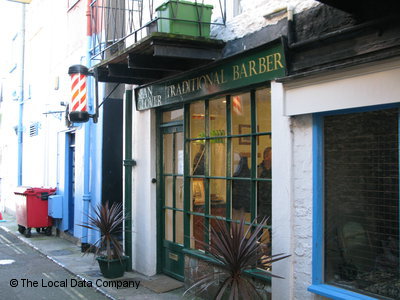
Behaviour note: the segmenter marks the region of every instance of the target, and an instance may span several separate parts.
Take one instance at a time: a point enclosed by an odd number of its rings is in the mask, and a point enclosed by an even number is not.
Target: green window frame
[[[210,125],[211,118],[210,107],[210,102],[222,98],[222,97],[212,98],[189,103],[185,105],[184,147],[185,151],[184,190],[185,197],[184,204],[185,218],[184,245],[185,249],[190,249],[191,253],[197,252],[199,255],[207,253],[194,247],[193,238],[192,218],[198,217],[204,219],[203,241],[209,244],[209,229],[213,219],[218,219],[230,222],[240,222],[232,216],[232,187],[233,181],[244,181],[249,183],[250,187],[250,219],[244,223],[251,226],[251,221],[257,217],[257,184],[265,182],[272,184],[272,178],[259,178],[257,174],[257,170],[260,153],[257,148],[258,147],[259,139],[267,137],[272,140],[271,124],[268,125],[269,131],[258,131],[257,116],[257,92],[264,91],[270,94],[270,87],[264,87],[261,89],[254,89],[224,96],[224,100],[226,104],[225,109],[226,128],[223,130],[213,130]],[[250,162],[249,166],[250,172],[250,177],[233,177],[232,150],[233,139],[242,139],[249,143],[250,151]],[[242,95],[249,94],[250,102],[250,128],[245,128],[249,131],[245,133],[234,132],[233,126],[237,126],[240,124],[233,124],[233,113],[232,108],[234,95]],[[213,215],[211,211],[211,194],[210,196],[211,182],[214,180],[222,180],[226,182],[226,203],[224,216]],[[210,173],[210,154],[212,144],[223,140],[226,144],[225,153],[225,176],[217,176]],[[190,136],[191,129],[190,114],[190,108],[193,103],[204,103],[204,130],[205,134],[198,137]],[[200,142],[205,146],[205,163],[204,174],[200,175],[191,174],[191,143]],[[193,209],[192,205],[192,181],[198,179],[204,181],[204,212],[198,212]],[[271,232],[271,222],[265,229]],[[270,113],[269,109],[269,123],[271,122]]]

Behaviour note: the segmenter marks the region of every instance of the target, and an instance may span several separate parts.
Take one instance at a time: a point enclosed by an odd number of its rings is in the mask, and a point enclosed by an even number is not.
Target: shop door
[[[179,280],[183,280],[184,276],[184,258],[183,253],[184,229],[183,218],[184,214],[183,209],[183,168],[184,164],[183,137],[183,125],[175,126],[164,127],[161,129],[162,135],[161,147],[162,169],[160,178],[161,180],[161,212],[163,228],[162,229],[162,264],[163,272]]]

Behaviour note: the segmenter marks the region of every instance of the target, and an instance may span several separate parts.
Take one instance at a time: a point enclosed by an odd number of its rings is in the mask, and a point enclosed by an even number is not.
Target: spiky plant
[[[80,224],[78,225],[93,230],[98,230],[100,233],[100,237],[88,250],[88,252],[94,252],[98,256],[104,255],[107,260],[120,259],[123,257],[123,249],[121,243],[118,239],[118,236],[121,231],[121,226],[125,218],[123,212],[121,203],[113,203],[110,207],[108,201],[104,204],[100,204],[93,210],[93,216],[89,215],[88,218],[88,224]]]
[[[267,222],[267,218],[265,218],[256,226],[254,221],[246,231],[244,218],[242,218],[239,223],[231,222],[230,229],[226,221],[216,220],[211,228],[211,243],[207,244],[202,241],[198,241],[203,245],[208,252],[217,262],[220,267],[221,271],[213,272],[202,277],[184,292],[187,294],[191,289],[197,293],[201,293],[208,289],[215,281],[214,275],[218,275],[221,279],[214,299],[222,299],[225,293],[229,293],[229,299],[262,299],[253,282],[244,276],[244,271],[257,268],[260,264],[264,266],[271,266],[272,263],[283,259],[289,256],[282,254],[270,255],[266,254],[260,241],[262,235],[261,233]],[[266,270],[262,270],[263,274],[273,277],[282,278]]]

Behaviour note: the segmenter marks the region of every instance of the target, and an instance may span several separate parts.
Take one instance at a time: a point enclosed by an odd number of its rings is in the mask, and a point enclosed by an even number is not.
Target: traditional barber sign
[[[284,76],[286,72],[286,66],[282,43],[273,42],[275,43],[253,49],[227,59],[221,60],[210,67],[202,68],[195,71],[185,73],[170,80],[137,88],[135,92],[136,106],[137,110],[143,110],[175,103],[184,102],[198,99],[206,96],[208,97],[222,92],[268,81]]]

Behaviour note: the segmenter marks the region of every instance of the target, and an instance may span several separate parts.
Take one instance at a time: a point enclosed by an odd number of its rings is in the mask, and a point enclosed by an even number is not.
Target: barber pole
[[[69,68],[68,74],[69,74],[71,78],[71,100],[69,108],[70,110],[69,114],[69,118],[71,122],[87,122],[89,118],[89,115],[87,111],[87,90],[86,85],[88,73],[88,68],[82,65],[74,65]]]
[[[86,78],[88,77],[82,74],[73,74],[71,75],[72,87],[71,109],[71,111],[87,111],[86,92]]]

